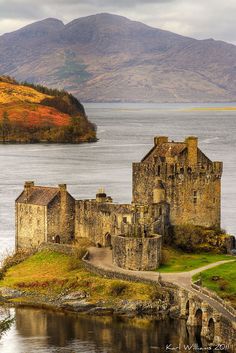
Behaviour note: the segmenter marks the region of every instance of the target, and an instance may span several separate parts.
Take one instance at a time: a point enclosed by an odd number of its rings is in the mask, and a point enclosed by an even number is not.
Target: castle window
[[[127,217],[123,217],[123,221],[126,225],[127,221]]]
[[[37,225],[39,228],[40,224],[40,220],[37,220]]]
[[[161,167],[162,166],[158,165],[157,172],[157,176],[160,176],[161,172]]]
[[[194,191],[193,194],[193,203],[196,204],[197,204],[197,191]]]
[[[162,214],[162,208],[160,208],[159,211],[159,216],[163,215]]]

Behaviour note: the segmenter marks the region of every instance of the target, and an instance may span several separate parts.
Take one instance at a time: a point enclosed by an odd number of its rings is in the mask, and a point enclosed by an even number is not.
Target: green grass
[[[230,260],[232,257],[223,254],[203,253],[194,254],[190,253],[185,253],[179,250],[171,248],[164,248],[163,251],[166,258],[165,263],[158,268],[157,271],[165,273],[172,272],[185,272],[190,271],[209,264],[212,263],[223,260]]]
[[[231,302],[231,303],[236,309],[236,261],[227,264],[223,264],[211,269],[204,271],[193,276],[193,282],[200,278],[201,278],[202,282],[202,286],[207,288],[210,290],[215,292],[223,299]]]
[[[106,279],[97,275],[91,273],[85,270],[81,261],[73,257],[58,253],[49,251],[43,251],[30,257],[21,263],[10,268],[6,273],[4,278],[0,282],[0,287],[7,287],[25,291],[25,296],[31,292],[41,295],[45,295],[51,298],[55,297],[62,292],[67,293],[78,291],[82,291],[88,294],[90,302],[95,302],[99,300],[104,300],[108,302],[113,302],[120,299],[141,300],[148,300],[154,297],[159,298],[162,294],[162,290],[150,285],[119,280]]]

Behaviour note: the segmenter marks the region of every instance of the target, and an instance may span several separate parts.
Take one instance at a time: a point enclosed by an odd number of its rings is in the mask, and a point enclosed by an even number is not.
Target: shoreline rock
[[[112,303],[104,301],[99,301],[95,303],[90,302],[86,293],[79,292],[75,292],[56,298],[50,298],[46,296],[35,294],[37,293],[24,292],[9,288],[4,287],[0,289],[0,303],[15,306],[29,306],[59,311],[67,311],[92,315],[155,315],[159,314],[164,315],[168,315],[171,310],[171,306],[169,302],[160,300],[160,299],[154,301],[128,300],[123,299],[117,302]]]

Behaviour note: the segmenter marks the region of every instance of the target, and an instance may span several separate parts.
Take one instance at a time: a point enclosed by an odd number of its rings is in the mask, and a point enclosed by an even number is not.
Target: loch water
[[[185,320],[176,320],[168,318],[160,319],[153,317],[136,317],[114,316],[105,317],[99,316],[95,317],[91,316],[79,316],[74,314],[53,312],[40,309],[21,308],[11,309],[11,314],[15,317],[15,321],[10,330],[6,332],[0,340],[0,352],[3,353],[162,353],[173,352],[178,353],[205,351],[217,353],[222,352],[227,353],[227,347],[222,345],[216,350],[211,349],[210,343],[202,339],[199,334],[199,328],[191,329],[186,326]]]
[[[169,136],[171,140],[182,141],[187,135],[195,135],[199,137],[199,146],[210,159],[224,161],[224,171],[222,181],[222,227],[232,234],[236,234],[236,110],[195,110],[191,108],[206,107],[204,108],[223,106],[223,104],[117,104],[85,104],[87,114],[91,120],[97,124],[99,141],[95,143],[76,145],[66,144],[0,145],[0,235],[1,253],[14,247],[14,201],[21,191],[25,180],[34,180],[36,184],[47,185],[56,185],[60,183],[67,183],[69,190],[75,198],[93,198],[99,187],[105,187],[108,194],[112,196],[115,202],[131,202],[132,166],[132,161],[139,161],[149,150],[153,144],[153,138],[156,134]],[[225,106],[236,106],[236,102]]]

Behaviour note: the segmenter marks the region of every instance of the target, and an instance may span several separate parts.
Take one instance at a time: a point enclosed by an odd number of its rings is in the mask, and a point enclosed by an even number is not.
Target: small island
[[[96,126],[89,121],[86,115],[83,105],[71,94],[63,90],[53,89],[38,85],[27,83],[19,83],[15,80],[7,76],[0,76],[0,143],[71,143],[94,142],[97,140],[96,135]]]

